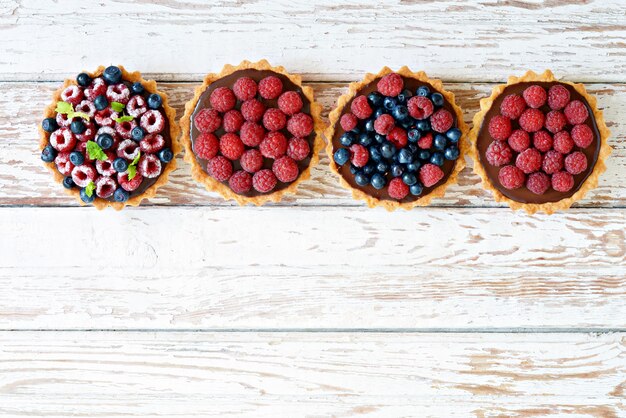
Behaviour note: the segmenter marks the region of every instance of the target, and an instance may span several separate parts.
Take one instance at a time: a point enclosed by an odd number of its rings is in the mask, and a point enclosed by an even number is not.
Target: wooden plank
[[[0,328],[5,329],[95,329],[375,328],[626,328],[626,245],[624,233],[626,209],[572,210],[563,215],[531,217],[503,210],[434,208],[390,214],[382,210],[346,208],[215,208],[177,208],[97,213],[90,209],[66,208],[5,208],[0,210],[0,287],[11,291],[0,292]]]
[[[436,2],[404,1],[374,3],[361,0],[344,1],[339,7],[334,0],[255,2],[218,2],[163,0],[158,2],[106,1],[90,4],[77,0],[64,1],[62,8],[55,0],[7,1],[0,6],[0,34],[5,46],[0,63],[0,79],[7,80],[53,79],[104,63],[115,62],[173,79],[200,79],[205,72],[217,70],[225,63],[236,63],[243,59],[267,58],[315,80],[356,80],[367,70],[377,70],[384,65],[397,67],[408,64],[449,80],[499,81],[524,68],[551,69],[568,78],[587,81],[626,81],[625,36],[623,1],[617,0],[576,2],[568,1],[492,1],[459,2],[450,0]],[[53,51],[42,62],[42,51]]]
[[[624,403],[625,334],[460,334],[212,333],[5,332],[0,334],[0,413],[4,416],[219,416],[239,414],[257,416],[434,416],[519,417],[540,416],[617,417],[626,414]]]
[[[41,111],[48,103],[53,91],[59,83],[0,83],[0,206],[31,205],[54,206],[79,206],[76,202],[65,194],[62,188],[54,183],[48,171],[44,169],[35,150],[38,144],[36,125],[41,117]],[[626,201],[626,136],[626,124],[623,117],[626,113],[626,84],[590,84],[588,89],[599,98],[599,106],[604,109],[606,119],[613,133],[610,143],[615,149],[608,162],[608,170],[601,178],[599,187],[578,203],[578,207],[626,207]],[[312,179],[302,185],[297,195],[287,198],[279,205],[294,206],[363,206],[362,202],[354,201],[349,192],[339,186],[338,181],[328,168],[328,160],[324,153],[319,166],[312,171]],[[226,202],[217,194],[208,192],[191,178],[189,166],[179,157],[179,168],[171,177],[170,183],[161,189],[157,197],[142,205],[166,205],[233,206],[232,202]],[[472,172],[471,163],[461,174],[459,184],[449,188],[446,196],[433,202],[437,206],[503,206],[493,201],[491,195],[483,190],[478,177]],[[488,95],[493,85],[488,84],[447,83],[447,87],[457,95],[459,104],[465,109],[465,119],[469,123],[477,110],[479,99]],[[325,108],[324,117],[335,104],[338,97],[346,91],[346,85],[342,83],[312,83],[316,96]],[[195,83],[161,83],[160,87],[169,94],[179,116],[183,111],[185,102],[191,98]]]

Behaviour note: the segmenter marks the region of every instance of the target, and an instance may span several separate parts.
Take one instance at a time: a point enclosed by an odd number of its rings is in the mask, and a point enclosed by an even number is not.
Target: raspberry
[[[282,81],[278,77],[274,76],[269,76],[261,80],[258,85],[258,91],[262,98],[271,100],[277,98],[281,94],[283,87]]]
[[[240,164],[242,168],[246,171],[250,173],[254,173],[260,170],[263,164],[263,157],[261,153],[256,149],[249,149],[243,153],[240,159]]]
[[[522,129],[529,133],[535,132],[539,130],[543,127],[545,118],[544,114],[538,109],[531,108],[525,110],[522,114],[519,119],[519,124]]]
[[[542,152],[546,152],[552,149],[553,143],[553,139],[551,135],[545,130],[537,131],[533,136],[533,144],[535,148]]]
[[[228,182],[231,189],[236,193],[241,194],[246,193],[250,191],[252,187],[252,177],[247,171],[239,170],[233,174],[230,178]]]
[[[114,119],[119,118],[119,113],[115,112],[109,107],[104,109],[96,112],[94,118],[97,125],[103,126],[107,126],[112,127],[115,123]],[[58,117],[57,120],[58,123]]]
[[[281,156],[285,154],[287,147],[287,140],[285,136],[280,132],[269,132],[261,142],[259,146],[259,149],[262,155],[267,158],[276,159]]]
[[[96,176],[96,171],[92,165],[88,164],[84,164],[79,166],[74,167],[71,173],[72,178],[75,184],[80,187],[85,187],[91,182],[95,180]]]
[[[526,188],[535,194],[540,195],[544,194],[550,186],[550,180],[549,176],[542,172],[536,172],[529,175],[526,184]]]
[[[366,96],[362,95],[356,97],[351,104],[351,111],[357,118],[361,119],[365,119],[369,117],[373,112],[370,106]]]
[[[140,120],[140,125],[146,133],[160,133],[164,129],[165,123],[165,119],[161,113],[157,110],[150,110],[143,114]]]
[[[129,101],[126,106],[126,110],[128,114],[136,118],[138,118],[145,113],[148,109],[147,104],[144,98],[140,95],[134,95]],[[196,116],[197,121],[198,116]]]
[[[430,120],[432,129],[437,132],[444,133],[449,130],[452,126],[454,122],[453,116],[448,110],[444,109],[440,109],[432,115]]]
[[[584,149],[588,147],[593,142],[594,136],[593,132],[588,125],[580,124],[582,125],[577,125],[572,128],[571,133],[571,137],[576,145]]]
[[[292,115],[296,113],[300,112],[303,106],[303,102],[300,96],[297,92],[293,91],[287,91],[280,95],[277,102],[279,109],[283,112],[288,115]]]
[[[75,136],[69,128],[64,127],[53,132],[50,136],[49,141],[53,148],[60,152],[68,152],[72,150],[76,144],[77,141]]]
[[[265,128],[269,131],[278,131],[284,128],[286,124],[287,120],[286,115],[279,109],[275,108],[267,109],[263,116],[263,124]]]
[[[296,161],[301,161],[308,157],[310,152],[310,148],[309,144],[305,139],[295,137],[290,139],[288,143],[288,147],[286,153],[287,155]]]
[[[291,158],[287,156],[283,156],[273,162],[272,169],[278,180],[284,183],[289,183],[293,181],[298,177],[299,173],[298,166],[296,162]]]
[[[548,131],[555,133],[562,131],[565,126],[567,122],[565,117],[562,112],[556,110],[552,110],[546,115],[545,122],[545,126]]]
[[[430,187],[434,185],[438,182],[443,178],[444,174],[439,166],[429,163],[428,163],[420,168],[419,175],[420,180],[424,187]]]
[[[99,77],[92,80],[91,85],[84,90],[84,94],[85,98],[89,100],[94,101],[98,96],[106,94],[107,87],[103,79]]]
[[[347,113],[342,116],[340,120],[340,124],[343,130],[347,132],[352,130],[357,127],[358,122],[358,118],[351,113]]]
[[[511,122],[509,118],[501,115],[496,115],[489,121],[488,130],[491,137],[497,140],[506,140],[511,134],[512,129],[511,126]]]
[[[520,129],[517,129],[511,133],[508,139],[508,144],[514,151],[518,152],[522,152],[530,146],[530,138],[529,134],[525,131]]]
[[[507,164],[512,160],[513,154],[511,149],[505,141],[493,141],[488,147],[485,153],[486,158],[490,165],[497,166],[501,166]]]
[[[208,161],[207,166],[207,170],[208,174],[217,180],[221,182],[227,181],[230,177],[233,170],[231,162],[223,156],[217,156]]]
[[[161,172],[162,168],[161,162],[157,156],[152,154],[145,154],[147,155],[142,155],[137,166],[137,171],[145,178],[155,178],[159,176]]]
[[[237,79],[233,85],[233,91],[235,95],[239,100],[244,101],[252,99],[256,96],[257,92],[257,86],[256,82],[252,79],[248,77],[241,77]]]
[[[140,142],[140,148],[141,152],[146,153],[156,153],[162,149],[165,145],[165,141],[162,135],[158,134],[149,134],[144,137]]]
[[[251,99],[243,102],[240,109],[243,116],[246,121],[257,122],[261,120],[265,111],[265,106],[259,101],[255,99]]]
[[[541,168],[542,162],[542,156],[540,152],[533,148],[529,148],[519,154],[516,159],[515,165],[520,169],[526,174],[528,174],[537,171]]]
[[[138,173],[136,173],[132,180],[128,180],[128,173],[118,173],[117,178],[119,185],[125,190],[130,192],[136,190],[143,181],[143,177]]]
[[[61,93],[61,99],[65,102],[71,103],[72,105],[76,105],[82,101],[84,96],[83,91],[79,86],[74,85],[70,85],[64,89]]]
[[[525,89],[523,93],[523,97],[529,107],[534,108],[538,108],[542,106],[546,103],[547,98],[547,94],[544,88],[540,86],[536,85],[532,85]]]
[[[245,122],[242,126],[240,130],[240,138],[245,145],[251,147],[255,147],[259,145],[265,136],[265,131],[263,127],[253,122]]]
[[[377,86],[378,91],[385,96],[389,96],[394,97],[398,96],[401,92],[404,86],[404,82],[401,76],[395,73],[391,73],[384,76],[378,81]]]
[[[394,127],[388,135],[387,139],[391,142],[398,148],[402,148],[406,146],[408,141],[408,136],[406,131],[400,127]]]
[[[580,152],[581,151],[577,151],[565,157],[565,168],[568,173],[575,175],[581,173],[587,169],[587,159],[584,153]]]
[[[193,144],[193,148],[194,152],[198,158],[208,160],[216,156],[219,150],[219,142],[216,136],[212,133],[202,133],[194,140]]]
[[[122,139],[131,139],[131,133],[134,128],[137,127],[137,122],[134,120],[130,121],[118,122],[115,123],[115,129],[116,131]]]
[[[100,174],[104,176],[112,176],[116,171],[112,165],[113,161],[117,156],[112,152],[106,151],[107,160],[97,160],[95,163],[96,171]]]
[[[287,129],[293,136],[300,137],[306,137],[312,132],[314,127],[313,120],[310,116],[304,113],[297,113],[290,118],[287,123]]]
[[[267,193],[274,189],[276,185],[277,181],[275,174],[271,170],[267,169],[263,169],[253,175],[253,185],[254,189],[261,193]]]
[[[498,176],[499,180],[503,187],[510,189],[515,189],[519,188],[523,186],[525,180],[525,176],[523,172],[517,167],[512,165],[508,165],[500,169]]]
[[[383,135],[388,135],[395,126],[395,120],[391,115],[387,114],[382,114],[375,120],[374,124],[374,128],[377,133]]]
[[[397,177],[392,179],[389,183],[388,188],[388,192],[389,196],[393,199],[400,200],[404,198],[408,195],[409,191],[409,186],[404,183],[400,177]]]
[[[357,167],[362,167],[366,165],[369,159],[369,153],[367,149],[362,145],[358,144],[354,144],[350,146],[350,160],[353,165]]]
[[[433,143],[433,138],[432,133],[429,132],[421,137],[418,141],[417,143],[419,148],[427,150],[431,148]]]
[[[194,124],[199,131],[203,133],[212,132],[216,131],[222,125],[222,120],[218,111],[214,109],[203,109],[198,112],[194,118]]]
[[[140,151],[139,144],[132,140],[128,139],[123,141],[118,145],[117,150],[117,157],[124,158],[131,161],[139,155]]]
[[[61,127],[69,127],[72,121],[68,118],[67,114],[65,114],[57,113],[56,117],[56,121],[60,128]],[[113,123],[112,119],[111,121],[111,125]]]
[[[515,94],[510,94],[505,97],[502,102],[500,106],[500,111],[502,115],[509,118],[514,120],[519,118],[523,112],[526,108],[526,103],[524,99],[520,96]]]
[[[100,176],[102,177],[97,178],[95,182],[95,192],[98,197],[105,199],[111,197],[115,191],[117,187],[116,181],[109,177],[105,176]]]
[[[90,121],[86,123],[86,127],[85,131],[81,134],[75,134],[76,139],[81,142],[84,142],[95,139],[96,131],[94,123]]]
[[[67,176],[71,175],[71,173],[75,166],[71,162],[69,158],[70,152],[61,152],[55,157],[54,161],[58,170],[62,175]]]
[[[107,100],[108,98],[109,103],[114,102],[121,103],[125,105],[129,102],[130,98],[130,90],[124,83],[117,84],[108,86],[106,94]]]
[[[429,117],[433,114],[434,106],[432,102],[429,98],[422,96],[415,96],[410,98],[407,104],[408,111],[413,118],[418,119],[424,119]]]
[[[543,157],[542,168],[544,172],[548,174],[552,174],[560,171],[563,167],[563,155],[553,150],[549,150],[551,151],[546,152]]]
[[[565,107],[564,112],[566,118],[571,125],[576,125],[581,124],[585,122],[589,115],[588,110],[584,103],[579,100],[572,101]]]
[[[572,139],[570,135],[567,131],[562,131],[555,134],[553,138],[553,148],[557,151],[562,154],[568,154],[572,149],[574,145],[574,141]]]
[[[220,153],[225,157],[231,160],[238,160],[241,156],[245,150],[244,145],[239,136],[233,133],[227,133],[220,137],[219,144]]]
[[[241,113],[237,110],[233,109],[225,113],[223,119],[223,125],[225,132],[229,133],[233,133],[239,131],[244,122],[244,119]]]
[[[236,98],[232,90],[226,87],[217,87],[210,95],[209,100],[212,107],[216,110],[223,113],[229,110],[233,109],[236,103]]]
[[[90,118],[94,117],[96,110],[95,105],[91,102],[87,100],[84,100],[74,107],[76,112],[81,112],[87,114]]]
[[[562,85],[557,84],[551,87],[548,92],[548,104],[551,109],[555,110],[559,110],[564,108],[568,103],[570,99],[570,93],[568,89]]]
[[[574,180],[573,176],[569,173],[563,171],[553,174],[552,179],[552,185],[553,189],[559,192],[567,192],[573,188],[574,184]]]

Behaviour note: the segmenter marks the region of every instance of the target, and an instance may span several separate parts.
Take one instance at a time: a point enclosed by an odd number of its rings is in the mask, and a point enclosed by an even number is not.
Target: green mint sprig
[[[133,116],[125,115],[127,116],[122,116],[118,118],[113,118],[114,121],[118,123],[129,122],[134,120],[134,118]]]
[[[68,119],[72,119],[75,117],[80,117],[88,121],[90,119],[89,115],[83,112],[75,112],[73,107],[71,103],[59,101],[56,106],[55,111],[58,113],[67,115]]]
[[[96,142],[92,141],[87,141],[86,149],[90,159],[96,159],[101,161],[105,161],[109,159],[108,158],[104,151],[102,149]]]
[[[110,105],[113,111],[118,112],[118,113],[123,111],[125,107],[125,105],[119,102],[112,101]]]
[[[138,152],[138,155],[136,156],[128,167],[127,172],[128,176],[128,180],[132,180],[136,175],[137,169],[137,165],[139,161],[141,156],[141,152]]]
[[[85,193],[88,197],[92,197],[94,191],[96,187],[94,182],[92,181],[90,181],[88,185],[85,188]]]

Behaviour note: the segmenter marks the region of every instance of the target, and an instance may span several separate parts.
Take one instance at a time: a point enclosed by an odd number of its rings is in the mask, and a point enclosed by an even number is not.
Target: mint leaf
[[[134,117],[132,116],[124,116],[117,118],[113,118],[114,121],[118,123],[120,123],[132,121],[134,120]]]
[[[131,165],[135,166],[137,165],[139,161],[141,156],[141,152],[138,152],[138,154],[133,160],[131,163]]]
[[[88,185],[85,188],[85,193],[88,197],[92,197],[94,191],[96,187],[93,181],[90,181]]]
[[[128,180],[132,180],[136,175],[137,168],[136,167],[141,157],[141,152],[138,152],[138,155],[136,156],[128,167],[127,172],[128,176]]]
[[[95,159],[103,161],[105,161],[109,158],[107,156],[101,148],[96,142],[92,141],[88,141],[87,144],[86,148],[90,159]]]
[[[80,117],[88,121],[89,121],[90,118],[88,114],[81,112],[73,112],[72,115],[72,117]]]
[[[118,113],[123,111],[125,107],[125,105],[121,103],[113,101],[110,105],[113,110]]]
[[[55,112],[63,114],[68,114],[74,113],[74,110],[72,104],[67,102],[59,101],[56,106],[55,111]]]

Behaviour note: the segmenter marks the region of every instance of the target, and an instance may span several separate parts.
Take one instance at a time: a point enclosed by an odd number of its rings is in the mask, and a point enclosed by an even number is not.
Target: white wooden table
[[[0,0],[0,416],[280,416],[528,416],[625,417],[626,407],[626,3],[622,0],[555,1],[410,1],[322,0],[261,2],[178,0],[140,1]],[[425,70],[455,93],[469,123],[481,98],[509,75],[549,68],[564,79],[583,82],[598,98],[612,133],[613,153],[598,188],[567,212],[551,216],[518,214],[494,202],[468,167],[457,185],[431,207],[393,213],[368,209],[350,198],[329,172],[325,155],[297,196],[264,208],[236,207],[194,183],[182,158],[170,184],[139,208],[115,212],[81,208],[55,185],[38,160],[36,126],[52,92],[64,78],[102,64],[122,64],[158,80],[180,113],[204,74],[221,69],[222,64],[264,58],[303,75],[328,113],[348,83],[385,65]]]

